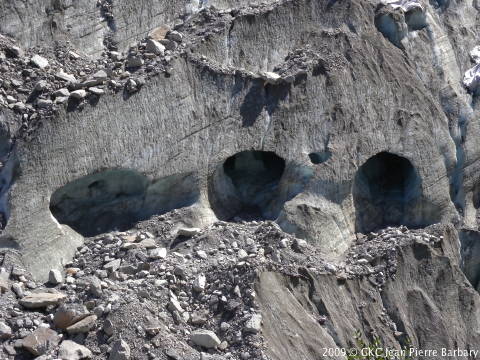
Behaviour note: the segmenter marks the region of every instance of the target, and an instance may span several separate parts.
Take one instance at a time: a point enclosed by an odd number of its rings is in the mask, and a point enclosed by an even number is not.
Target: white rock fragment
[[[203,274],[199,274],[195,280],[193,284],[193,289],[197,292],[202,292],[205,290],[206,284],[206,276]]]
[[[480,80],[480,64],[477,64],[466,72],[465,72],[463,80],[463,83],[468,90],[472,92],[476,92],[479,86]]]
[[[72,98],[76,100],[81,100],[85,98],[87,94],[87,92],[85,90],[81,89],[79,90],[77,90],[70,93],[70,98]]]
[[[59,270],[55,269],[51,269],[49,273],[49,283],[52,285],[57,285],[62,283],[63,282],[63,278],[62,274]]]
[[[193,343],[198,346],[205,347],[203,348],[209,349],[217,347],[221,342],[220,340],[215,333],[209,330],[196,330],[191,334],[190,338]]]
[[[179,236],[183,236],[190,237],[200,234],[201,230],[202,229],[196,228],[179,228],[177,232],[178,237]]]
[[[49,64],[48,60],[43,57],[39,55],[34,55],[30,60],[32,64],[41,69],[44,69],[49,66]]]
[[[148,252],[150,259],[156,260],[157,259],[165,259],[167,255],[167,249],[165,248],[157,248],[150,250],[149,253]]]
[[[262,315],[258,314],[254,314],[245,324],[244,330],[249,333],[257,333],[261,331]]]
[[[382,4],[391,6],[392,8],[397,9],[395,8],[400,8],[405,12],[407,12],[416,9],[420,9],[424,12],[424,9],[420,1],[416,0],[382,0]]]
[[[76,342],[70,340],[66,340],[61,343],[59,350],[59,356],[61,359],[74,360],[78,360],[89,359],[92,357],[92,353],[89,349],[82,345],[76,343]]]
[[[73,75],[63,72],[63,70],[61,70],[55,74],[55,76],[56,78],[64,81],[73,83],[77,82],[77,81],[74,75]]]
[[[472,61],[476,64],[479,64],[480,62],[480,46],[475,46],[471,51],[470,53],[470,57]]]

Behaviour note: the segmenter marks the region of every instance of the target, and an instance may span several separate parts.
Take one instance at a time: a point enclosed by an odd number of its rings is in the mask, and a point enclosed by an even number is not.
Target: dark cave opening
[[[285,160],[273,153],[264,151],[243,151],[230,157],[219,167],[214,175],[213,185],[209,187],[211,201],[213,210],[220,219],[231,220],[235,218],[245,220],[268,219],[275,219],[277,215],[276,206],[280,190],[280,183],[286,167]]]
[[[327,150],[320,152],[313,152],[309,154],[309,158],[312,163],[316,165],[321,164],[325,162],[330,159],[332,155],[331,151]]]
[[[459,233],[459,238],[461,246],[461,267],[466,277],[475,289],[480,292],[480,234],[477,230],[463,229]]]
[[[123,169],[111,169],[83,177],[73,181],[60,188],[53,193],[50,203],[50,210],[59,223],[67,225],[82,235],[88,237],[116,230],[123,231],[130,229],[138,222],[149,218],[154,215],[159,215],[175,209],[191,205],[198,200],[199,192],[196,177],[191,174],[184,174],[174,175],[151,181],[140,173],[133,170]]]
[[[360,167],[355,178],[353,192],[356,215],[356,232],[370,232],[387,226],[410,225],[417,225],[418,221],[417,206],[422,197],[421,178],[409,160],[403,157],[387,152],[382,152],[370,158]]]

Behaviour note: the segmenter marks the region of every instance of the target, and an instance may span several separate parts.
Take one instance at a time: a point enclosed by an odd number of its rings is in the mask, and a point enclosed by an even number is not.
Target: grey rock
[[[61,80],[72,83],[76,83],[77,81],[76,77],[74,75],[66,73],[62,71],[60,71],[55,74],[55,77]]]
[[[12,335],[12,329],[6,324],[4,322],[0,322],[0,340],[5,340],[9,339]]]
[[[90,92],[95,95],[99,96],[105,94],[105,91],[102,89],[95,87],[91,87],[87,90]]]
[[[255,314],[251,316],[251,317],[245,324],[244,330],[248,333],[257,333],[261,331],[262,317],[263,316],[259,314]]]
[[[34,293],[29,295],[22,298],[19,302],[22,306],[28,309],[39,309],[44,308],[48,306],[55,305],[53,306],[59,305],[62,301],[66,299],[66,295],[62,293]]]
[[[103,293],[101,282],[96,276],[92,276],[88,278],[89,288],[88,286],[89,292],[90,294],[96,297],[101,297]]]
[[[181,43],[183,40],[183,35],[177,31],[171,31],[167,34],[167,38],[179,43]]]
[[[221,342],[220,340],[215,333],[209,330],[195,330],[190,336],[190,340],[196,345],[208,349],[216,348]]]
[[[64,97],[68,98],[70,95],[70,91],[67,89],[66,88],[62,88],[62,89],[57,90],[52,94],[56,97]]]
[[[103,326],[103,330],[108,336],[112,336],[114,333],[115,332],[113,324],[109,319],[106,319]]]
[[[70,98],[77,100],[77,101],[82,100],[86,97],[87,93],[85,90],[81,89],[80,90],[76,90],[71,92],[70,94]]]
[[[49,66],[49,64],[48,60],[43,57],[39,55],[34,55],[30,60],[31,63],[37,67],[41,69],[44,69]]]
[[[35,91],[40,92],[46,90],[48,88],[48,84],[47,81],[43,80],[41,80],[37,82],[34,87]]]
[[[21,345],[28,351],[35,356],[39,356],[46,353],[48,350],[52,349],[57,346],[60,341],[60,337],[55,331],[46,328],[40,327],[32,333],[26,337],[21,340]]]
[[[38,108],[44,109],[46,108],[50,108],[52,106],[53,102],[52,100],[46,99],[38,99],[36,103]]]
[[[131,355],[131,353],[129,345],[123,340],[118,340],[113,344],[112,349],[110,353],[109,360],[129,360]]]
[[[53,322],[55,326],[60,329],[65,329],[70,326],[90,315],[87,309],[84,305],[80,304],[64,304],[59,306],[54,315]]]
[[[97,316],[95,315],[90,315],[66,328],[66,330],[70,335],[81,334],[87,333],[94,327],[97,320]]]
[[[157,55],[163,55],[165,50],[165,47],[157,41],[152,39],[148,39],[146,43],[146,51],[150,52]]]
[[[192,237],[197,235],[201,233],[201,229],[197,228],[179,228],[177,232],[177,235],[181,236]]]
[[[113,272],[118,270],[121,264],[121,259],[116,259],[110,262],[109,262],[103,266],[103,270],[104,269],[110,272]]]
[[[88,359],[92,358],[92,352],[88,348],[73,341],[69,340],[65,340],[60,344],[59,351],[59,357],[64,360],[79,360]]]
[[[148,252],[149,256],[152,260],[161,259],[165,259],[167,255],[167,249],[165,248],[157,248],[153,249]]]
[[[135,68],[143,66],[144,62],[144,61],[141,57],[135,56],[129,56],[127,59],[126,63],[126,67],[129,68]]]
[[[15,283],[13,284],[12,285],[12,290],[16,295],[19,298],[23,298],[25,295],[24,288],[22,283]]]

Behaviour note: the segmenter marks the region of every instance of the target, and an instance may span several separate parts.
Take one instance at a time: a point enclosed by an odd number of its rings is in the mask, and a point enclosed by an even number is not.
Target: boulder
[[[70,340],[66,340],[61,343],[59,350],[59,357],[63,360],[78,360],[89,359],[92,357],[92,353],[89,349],[82,345],[76,343],[76,342]]]
[[[21,340],[21,344],[27,351],[36,356],[39,356],[45,353],[49,350],[57,346],[60,340],[60,336],[54,331],[48,328],[40,327],[28,336]]]
[[[22,306],[28,309],[41,309],[53,305],[55,306],[60,304],[64,300],[68,297],[62,293],[33,293],[21,299],[19,302]]]

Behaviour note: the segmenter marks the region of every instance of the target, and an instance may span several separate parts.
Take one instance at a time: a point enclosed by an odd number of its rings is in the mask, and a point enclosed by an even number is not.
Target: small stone
[[[88,316],[82,320],[68,327],[67,327],[66,331],[71,335],[84,333],[88,333],[93,327],[95,324],[97,320],[97,316],[95,315],[92,315]]]
[[[62,304],[56,311],[54,316],[53,321],[54,326],[58,328],[63,330],[88,316],[89,312],[85,306],[80,304]]]
[[[112,322],[110,321],[112,320],[106,319],[103,326],[103,330],[108,336],[112,336],[114,333],[114,327]]]
[[[34,90],[38,92],[41,92],[47,89],[48,88],[48,84],[47,81],[43,80],[41,80],[37,82],[34,87]]]
[[[153,336],[159,333],[163,327],[162,323],[158,320],[159,319],[149,317],[146,322],[144,326],[144,329],[146,333]]]
[[[88,278],[89,288],[89,293],[96,297],[101,297],[103,292],[102,289],[101,281],[96,276],[92,276]]]
[[[246,260],[244,259],[248,258],[248,254],[244,249],[240,249],[237,254],[239,261]]]
[[[18,298],[22,298],[25,296],[24,292],[24,288],[22,283],[14,283],[12,286],[12,291],[16,294]]]
[[[63,277],[61,272],[57,269],[51,269],[49,273],[49,283],[52,285],[57,285],[62,283],[63,281]]]
[[[167,307],[169,311],[174,312],[176,311],[183,314],[184,310],[180,304],[178,300],[175,296],[171,296],[170,301]]]
[[[77,80],[74,75],[69,74],[64,72],[61,70],[55,74],[55,77],[58,79],[68,82],[72,83],[76,83],[77,81]]]
[[[305,250],[307,246],[307,242],[305,240],[301,239],[295,239],[294,244],[294,250],[298,252],[301,252]]]
[[[148,39],[146,43],[146,51],[157,55],[163,55],[165,50],[165,47],[157,41],[152,39]]]
[[[281,79],[281,76],[273,72],[265,72],[261,74],[261,76],[265,81],[266,83],[274,85],[279,83]]]
[[[21,57],[25,54],[23,52],[19,47],[15,46],[10,46],[6,48],[6,51],[7,55],[14,58]]]
[[[154,29],[149,33],[149,37],[154,40],[159,41],[165,39],[166,34],[170,31],[170,30],[169,26],[165,25],[163,25]]]
[[[53,105],[53,101],[48,99],[38,99],[36,103],[37,107],[40,109],[44,109],[49,108]]]
[[[92,353],[89,349],[82,345],[76,343],[76,342],[70,340],[66,340],[61,343],[59,350],[59,357],[64,360],[78,360],[89,359],[92,357]]]
[[[24,307],[28,309],[39,309],[44,308],[51,305],[55,306],[60,304],[64,300],[65,300],[67,296],[61,293],[36,293],[26,296],[18,302]]]
[[[154,260],[159,259],[165,259],[167,255],[167,249],[165,248],[156,248],[154,249],[153,249],[148,252],[149,256],[149,258]]]
[[[5,293],[10,288],[9,283],[9,275],[4,268],[0,268],[0,294]]]
[[[192,237],[201,233],[201,229],[197,228],[179,228],[177,232],[177,235],[180,236]]]
[[[202,292],[205,290],[206,284],[206,276],[203,274],[199,274],[201,275],[198,275],[193,284],[193,289],[197,292]]]
[[[85,90],[81,89],[80,90],[76,90],[70,93],[70,98],[77,100],[81,100],[85,98],[87,96],[87,92]]]
[[[4,340],[9,339],[12,335],[12,331],[10,327],[6,324],[4,322],[0,322],[0,340]]]
[[[121,264],[121,259],[118,259],[111,261],[104,265],[103,268],[104,269],[111,272],[116,271],[118,270]]]
[[[45,353],[49,350],[57,346],[60,340],[60,336],[54,331],[50,329],[44,327],[40,327],[25,338],[21,340],[21,345],[28,351],[35,356],[39,356]]]
[[[205,251],[201,250],[198,250],[196,253],[197,256],[202,259],[206,260],[208,257],[208,256]]]
[[[49,66],[49,64],[48,60],[43,57],[39,55],[34,55],[30,60],[32,64],[41,69],[44,69]]]
[[[150,239],[146,239],[140,242],[139,245],[142,248],[148,249],[152,249],[156,248],[157,245],[154,239],[148,238]]]
[[[70,91],[67,89],[65,87],[54,92],[53,95],[56,97],[69,97],[70,95]]]
[[[108,75],[105,70],[100,70],[93,74],[93,78],[96,79],[104,81],[108,79]]]
[[[246,323],[244,328],[245,332],[250,333],[257,333],[261,331],[262,316],[259,314],[254,314]]]
[[[180,32],[176,31],[171,31],[167,34],[167,38],[179,43],[181,43],[183,40],[183,36]]]
[[[95,95],[99,96],[105,94],[105,91],[102,89],[95,87],[91,87],[87,90],[90,92]]]
[[[129,68],[135,68],[140,67],[144,64],[144,60],[140,57],[134,56],[130,56],[127,58],[126,67]]]
[[[215,333],[209,330],[197,330],[193,332],[192,333],[190,337],[190,338],[193,343],[198,346],[205,347],[203,348],[209,349],[217,347],[221,342],[220,340]]]
[[[113,345],[110,353],[109,360],[129,360],[131,355],[131,353],[129,345],[123,340],[117,340]]]

